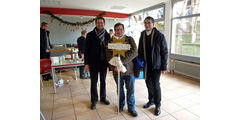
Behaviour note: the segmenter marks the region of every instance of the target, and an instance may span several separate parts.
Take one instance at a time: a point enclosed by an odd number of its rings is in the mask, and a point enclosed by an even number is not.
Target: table
[[[52,74],[53,82],[54,94],[56,94],[56,82],[58,81],[55,70],[57,68],[72,67],[84,66],[84,62],[82,61],[67,61],[61,64],[57,63],[52,63],[51,68],[52,72],[51,70]],[[76,74],[75,72],[75,76],[76,78]]]

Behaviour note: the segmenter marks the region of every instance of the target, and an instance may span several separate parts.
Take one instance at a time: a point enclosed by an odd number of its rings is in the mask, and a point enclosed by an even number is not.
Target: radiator
[[[172,61],[172,63],[173,67],[172,65],[172,71],[177,73],[181,74],[195,78],[200,79],[200,64],[191,63],[187,62],[179,61],[180,60],[176,60]]]

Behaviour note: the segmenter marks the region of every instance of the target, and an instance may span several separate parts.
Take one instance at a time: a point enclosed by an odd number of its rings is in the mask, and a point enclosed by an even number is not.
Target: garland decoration
[[[51,21],[52,23],[54,18],[55,19],[59,21],[60,22],[59,25],[60,27],[63,23],[64,24],[72,26],[80,26],[87,25],[95,21],[97,17],[101,17],[105,15],[105,12],[100,13],[96,18],[91,19],[87,21],[81,22],[74,22],[76,23],[72,22],[66,21],[62,19],[57,16],[56,16],[49,11],[41,11],[44,13],[48,15],[50,15],[51,19]]]

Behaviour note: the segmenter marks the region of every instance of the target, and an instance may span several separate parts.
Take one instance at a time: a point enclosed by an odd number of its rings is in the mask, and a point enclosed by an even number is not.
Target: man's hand
[[[90,72],[89,71],[89,65],[87,63],[85,66],[86,71]]]
[[[48,53],[49,51],[47,48],[45,52]]]
[[[167,70],[163,70],[162,72],[163,74],[167,74],[169,72]]]

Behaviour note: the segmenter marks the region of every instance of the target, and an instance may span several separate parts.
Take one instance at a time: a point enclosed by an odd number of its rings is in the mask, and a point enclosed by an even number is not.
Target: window
[[[130,19],[130,23],[129,28],[125,29],[129,31],[126,31],[127,35],[132,36],[135,41],[137,46],[138,46],[138,42],[140,37],[141,32],[144,30],[144,26],[143,22],[144,18],[143,19],[143,14],[142,12],[136,15],[131,16],[129,19]]]
[[[172,30],[171,49],[171,54],[175,54],[185,56],[197,57],[200,58],[200,15],[199,8],[200,0],[183,0],[181,1],[175,2],[173,5],[173,11],[172,26]]]
[[[175,2],[173,8],[173,18],[182,16],[186,16],[200,13],[200,9],[199,4],[200,6],[200,0],[180,0],[182,1]]]
[[[155,19],[159,19],[164,18],[164,7],[160,7],[160,8],[155,9],[144,12],[144,17],[150,16],[154,18]]]
[[[154,25],[159,31],[163,33],[164,31],[164,21],[158,21],[160,22],[155,22]]]
[[[164,11],[165,7],[163,3],[156,5],[146,9],[144,9],[136,13],[132,14],[129,18],[129,22],[130,24],[128,28],[126,30],[128,31],[125,31],[127,35],[131,36],[133,37],[135,41],[137,46],[138,46],[139,40],[141,33],[145,28],[144,27],[144,21],[145,17],[150,16],[154,18],[155,22],[154,21],[154,25],[160,32],[164,32],[164,19],[165,15]]]

